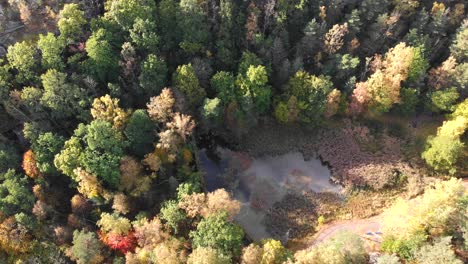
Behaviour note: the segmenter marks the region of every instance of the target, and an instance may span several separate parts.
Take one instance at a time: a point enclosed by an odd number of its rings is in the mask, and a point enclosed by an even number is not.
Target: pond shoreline
[[[320,139],[321,134],[327,131],[323,128],[307,128],[298,124],[284,125],[279,125],[274,122],[267,122],[251,129],[251,132],[238,139],[224,135],[205,134],[202,138],[201,144],[198,144],[199,149],[206,148],[211,151],[215,151],[217,147],[227,148],[233,151],[245,153],[254,159],[266,157],[276,157],[294,152],[298,152],[302,154],[305,162],[315,159],[320,160],[321,164],[327,167],[331,172],[330,181],[334,184],[345,187],[338,179],[335,174],[335,169],[329,161],[324,159],[319,152],[319,147],[316,142]]]
[[[219,143],[211,136],[207,136],[207,140],[198,145],[199,149],[200,167],[204,174],[205,187],[208,192],[213,191],[218,188],[224,188],[233,193],[234,197],[243,203],[242,216],[237,218],[237,222],[245,229],[250,239],[257,241],[267,237],[274,237],[286,243],[290,238],[296,238],[303,235],[301,230],[313,230],[318,216],[318,212],[314,209],[318,201],[307,194],[319,194],[323,191],[330,191],[341,197],[341,187],[333,183],[329,164],[324,162],[322,158],[315,152],[315,148],[309,148],[308,153],[297,145],[293,148],[282,144],[281,151],[262,148],[255,148],[256,144],[248,146],[244,145],[251,139],[241,141],[236,145],[226,143],[226,141]],[[284,223],[293,226],[290,237],[290,228],[284,229]],[[291,215],[287,214],[292,210],[303,213]],[[323,179],[324,170],[328,171]],[[295,198],[300,204],[295,205]],[[229,167],[235,163],[234,169]],[[302,219],[300,225],[298,219]],[[214,175],[224,175],[219,177]]]

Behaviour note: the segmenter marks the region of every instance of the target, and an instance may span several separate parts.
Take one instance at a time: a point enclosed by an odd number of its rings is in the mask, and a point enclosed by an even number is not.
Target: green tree
[[[436,136],[428,139],[426,148],[424,152],[422,153],[422,157],[426,162],[429,165],[437,171],[444,172],[448,172],[452,174],[456,172],[455,164],[458,160],[464,147],[464,145],[459,138],[455,138],[450,136],[440,135],[442,136]]]
[[[264,66],[253,66],[251,65],[248,69],[245,76],[240,76],[238,82],[243,94],[243,97],[247,97],[249,101],[252,100],[256,108],[256,111],[261,114],[265,114],[269,110],[270,106],[272,93],[270,84],[268,86],[268,77],[266,69]]]
[[[247,72],[250,66],[259,66],[263,64],[262,60],[255,54],[247,51],[242,53],[242,56],[238,66],[238,74],[245,75]]]
[[[56,135],[50,132],[48,132],[39,135],[37,139],[32,144],[32,148],[34,152],[36,160],[36,164],[39,170],[43,173],[49,174],[53,174],[58,173],[54,165],[54,158],[57,153],[59,153],[63,146],[65,141],[62,136]]]
[[[237,100],[236,87],[235,80],[236,82],[234,75],[229,72],[221,71],[219,72],[218,72],[214,75],[213,76],[211,80],[211,87],[217,92],[217,96],[225,105],[229,104],[229,103]]]
[[[428,61],[427,60],[424,55],[424,47],[422,46],[418,46],[420,47],[416,47],[412,48],[412,60],[408,70],[408,79],[406,79],[410,82],[419,80],[425,74],[429,67],[430,66]]]
[[[66,175],[70,177],[76,181],[76,176],[73,171],[75,169],[80,166],[79,159],[83,151],[83,147],[80,141],[80,138],[76,136],[72,136],[70,139],[65,142],[62,150],[55,156],[54,160],[54,164],[56,168]]]
[[[316,263],[366,263],[366,252],[362,241],[360,237],[348,231],[341,231],[332,237],[318,245],[317,245],[305,250],[296,252],[295,257],[297,264]]]
[[[86,49],[88,53],[89,58],[87,64],[91,73],[95,75],[99,80],[104,81],[113,80],[117,75],[119,66],[118,63],[118,57],[112,46],[111,47],[109,32],[105,29],[101,28],[94,31],[86,43]]]
[[[216,126],[221,122],[223,111],[221,100],[218,98],[214,98],[212,99],[206,98],[204,102],[203,106],[201,110],[202,116],[207,123]]]
[[[191,64],[186,64],[178,67],[174,74],[173,79],[174,86],[184,93],[191,108],[193,109],[201,105],[203,101],[206,94],[205,90],[200,85],[199,81]]]
[[[303,104],[305,108],[300,114],[300,119],[305,122],[319,122],[322,120],[327,102],[327,96],[333,89],[333,84],[328,77],[311,75],[304,71],[298,71],[290,80],[288,86],[288,92],[297,98],[298,104],[302,105]]]
[[[127,31],[131,29],[137,19],[153,21],[154,24],[154,17],[156,9],[155,1],[149,0],[134,0],[130,1],[126,0],[114,0],[110,1],[106,1],[105,6],[105,17],[114,21],[124,30]]]
[[[8,171],[0,175],[0,210],[4,215],[10,216],[22,212],[30,212],[33,206],[35,198],[31,190],[28,185],[28,181],[26,176],[15,173],[15,170],[9,169]]]
[[[176,234],[179,232],[179,226],[187,217],[184,211],[179,208],[178,203],[178,202],[174,200],[170,200],[165,202],[164,202],[161,209],[160,214],[161,219],[165,220],[169,226],[173,229]]]
[[[41,112],[45,109],[44,108],[41,102],[41,99],[43,95],[43,90],[35,87],[24,87],[22,91],[21,92],[21,99],[23,103],[32,114],[36,113]]]
[[[198,193],[202,192],[201,183],[201,182],[196,180],[192,180],[192,181],[185,182],[181,184],[177,187],[177,198],[179,202],[185,197],[185,196],[195,194],[193,193]]]
[[[240,43],[238,43],[241,38],[240,35],[240,26],[238,22],[239,20],[239,9],[235,1],[229,0],[221,0],[219,8],[220,23],[215,45],[217,50],[216,56],[219,61],[224,68],[230,69],[234,68],[236,59],[239,55],[239,49]]]
[[[12,85],[11,80],[12,82],[12,77],[9,71],[9,67],[10,68],[8,64],[3,65],[4,61],[0,58],[0,100],[5,100],[9,94],[10,88],[11,90]]]
[[[431,264],[437,264],[441,263],[450,264],[462,264],[463,262],[457,258],[454,252],[451,247],[451,237],[443,237],[438,239],[431,245],[426,245],[421,247],[415,254],[416,259],[418,263]]]
[[[165,86],[167,79],[167,74],[168,70],[165,62],[157,57],[155,54],[151,54],[141,63],[141,72],[139,77],[139,81],[140,85],[143,90],[144,94],[148,96],[154,96],[160,93]]]
[[[111,233],[121,235],[125,235],[129,232],[132,227],[132,226],[129,219],[122,217],[117,214],[102,213],[100,217],[100,220],[95,224],[105,233]]]
[[[47,241],[44,241],[40,243],[34,243],[31,251],[27,258],[26,263],[32,263],[36,262],[41,263],[66,263],[70,260],[59,247],[55,243]]]
[[[80,158],[80,164],[89,172],[101,179],[113,188],[117,188],[120,177],[119,169],[120,161],[124,154],[125,143],[122,134],[108,122],[101,120],[93,120],[85,129],[85,133],[83,137],[86,147]]]
[[[462,90],[468,88],[468,62],[466,63],[462,63],[456,66],[455,70],[455,74],[452,77],[454,81],[458,88]]]
[[[209,48],[208,46],[210,38],[209,25],[207,20],[207,16],[206,12],[201,5],[197,0],[181,0],[179,6],[180,4],[180,13],[178,17],[178,25],[182,32],[182,41],[179,45],[184,51],[190,54],[193,54]]]
[[[159,41],[160,49],[163,51],[174,51],[179,43],[181,35],[181,31],[177,22],[178,21],[179,7],[178,3],[174,0],[160,0],[158,8],[158,21],[160,28],[160,36],[161,40]]]
[[[130,30],[130,37],[133,43],[140,49],[147,52],[156,52],[158,47],[159,40],[159,36],[157,34],[157,30],[155,22],[153,20],[137,18],[133,26]]]
[[[21,158],[17,148],[11,143],[9,142],[3,143],[5,142],[0,142],[0,174],[6,172],[9,168],[13,169],[19,167]]]
[[[190,236],[192,239],[194,248],[203,247],[210,247],[219,250],[224,254],[230,256],[239,256],[242,246],[242,240],[244,236],[243,230],[238,226],[232,223],[227,220],[227,214],[222,213],[220,214],[215,214],[203,219],[198,225],[196,230],[190,232]]]
[[[417,232],[412,234],[405,238],[399,238],[392,236],[385,236],[382,242],[381,247],[383,251],[389,253],[396,254],[402,258],[402,259],[409,260],[414,258],[414,254],[416,250],[424,244],[427,240],[427,235],[422,232]]]
[[[398,104],[397,109],[398,112],[404,115],[410,115],[415,113],[417,104],[419,103],[418,93],[417,89],[409,88],[403,88],[402,87],[400,97],[401,95],[401,102]]]
[[[354,57],[349,54],[341,55],[342,54],[338,54],[334,56],[337,63],[337,72],[338,76],[337,77],[341,80],[345,80],[349,78],[355,71],[359,65],[360,61],[359,57]]]
[[[14,215],[14,216],[17,222],[18,223],[23,226],[27,228],[28,230],[33,231],[37,228],[37,219],[32,215],[28,213],[21,212]]]
[[[78,40],[81,35],[83,31],[83,27],[86,23],[86,20],[84,16],[84,12],[81,10],[77,4],[72,3],[70,4],[65,4],[59,15],[58,26],[60,33],[60,37],[65,39],[68,42],[72,42]]]
[[[362,11],[362,16],[366,21],[373,22],[374,20],[377,16],[388,12],[388,8],[391,3],[390,1],[384,0],[363,0],[360,8]]]
[[[54,69],[51,69],[41,76],[44,91],[40,103],[50,109],[53,117],[60,118],[68,118],[76,116],[84,120],[89,115],[86,109],[90,106],[89,95],[86,90],[74,84],[67,82],[67,75]]]
[[[455,38],[450,48],[451,52],[459,62],[463,62],[467,60],[468,58],[468,23],[465,21],[460,27],[457,31]]]
[[[138,157],[142,157],[153,149],[152,143],[156,140],[155,133],[155,126],[154,122],[150,119],[147,113],[143,109],[138,109],[131,115],[124,132],[129,142],[129,150]]]
[[[394,5],[396,10],[406,14],[409,15],[410,15],[415,12],[419,5],[420,0],[393,0]]]
[[[100,263],[105,259],[102,255],[103,245],[96,237],[95,233],[82,230],[81,231],[75,230],[73,234],[73,239],[72,246],[70,249],[70,254],[73,260],[74,260],[79,264],[96,264]]]
[[[7,58],[11,67],[16,69],[19,72],[15,79],[18,82],[24,84],[24,83],[33,82],[37,79],[35,72],[37,69],[37,64],[36,55],[37,51],[34,45],[25,41],[22,42],[18,42],[13,45],[8,47]]]
[[[64,49],[65,44],[61,38],[57,38],[50,32],[46,35],[40,35],[37,43],[38,47],[41,51],[42,57],[42,65],[44,69],[51,69],[62,70],[65,66],[62,57],[62,53]]]
[[[128,41],[129,35],[123,32],[121,27],[113,20],[108,19],[103,16],[91,20],[91,32],[96,32],[100,30],[100,29],[104,30],[105,38],[110,45],[115,48],[122,48],[123,44]]]
[[[443,90],[439,90],[434,92],[430,95],[431,103],[431,107],[432,111],[437,112],[450,112],[454,110],[454,106],[460,95],[455,87],[451,87],[451,88]]]
[[[286,102],[281,101],[276,105],[274,114],[277,121],[278,121],[281,123],[288,123],[289,121],[289,111],[288,106]]]

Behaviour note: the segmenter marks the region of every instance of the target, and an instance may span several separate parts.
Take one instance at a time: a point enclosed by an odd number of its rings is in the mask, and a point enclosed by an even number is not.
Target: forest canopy
[[[342,167],[332,168],[332,180],[339,183],[345,191],[336,208],[333,199],[324,199],[307,206],[316,212],[303,221],[281,222],[298,225],[309,235],[336,219],[352,219],[365,209],[349,209],[363,196],[385,198],[360,205],[376,211],[370,217],[388,209],[382,216],[385,229],[378,257],[373,263],[462,263],[467,260],[468,229],[466,216],[467,196],[462,180],[468,172],[468,4],[461,0],[365,0],[359,1],[313,0],[99,0],[47,1],[9,0],[0,2],[0,263],[204,263],[208,264],[241,263],[368,263],[371,258],[363,240],[354,232],[340,232],[319,244],[304,242],[301,248],[292,244],[308,236],[293,238],[276,236],[254,241],[237,221],[243,206],[228,185],[209,191],[200,159],[200,151],[222,142],[243,154],[250,151],[242,148],[249,137],[267,130],[291,129],[290,136],[299,136],[304,130],[315,152],[322,150],[315,135],[333,137],[328,153],[314,153],[325,162],[331,155],[340,160]],[[382,163],[360,164],[362,156],[370,160],[383,154]],[[396,160],[401,167],[386,169],[384,160]],[[296,151],[293,140],[263,144],[291,144],[289,151]],[[298,204],[316,194],[302,194],[294,203]],[[345,145],[337,133],[355,143]],[[365,170],[369,167],[381,169],[376,175]],[[415,128],[404,136],[403,126]],[[288,212],[304,218],[301,210]],[[417,177],[407,172],[418,169]],[[358,157],[352,151],[367,153]]]

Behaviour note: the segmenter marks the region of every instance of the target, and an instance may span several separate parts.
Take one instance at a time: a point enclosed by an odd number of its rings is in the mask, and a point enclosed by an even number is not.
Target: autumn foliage
[[[40,176],[41,176],[41,174],[36,164],[35,155],[31,149],[24,153],[23,158],[22,167],[25,172],[26,175],[32,178],[36,178]]]
[[[125,254],[130,251],[134,250],[137,244],[137,241],[135,237],[133,232],[130,232],[124,235],[112,233],[101,233],[103,232],[99,233],[100,240],[106,245],[112,249],[118,251],[123,254]]]

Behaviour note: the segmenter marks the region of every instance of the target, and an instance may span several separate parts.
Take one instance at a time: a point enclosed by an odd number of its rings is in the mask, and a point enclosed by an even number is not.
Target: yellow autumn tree
[[[189,217],[195,217],[199,215],[206,217],[218,214],[223,212],[227,213],[227,216],[231,219],[240,212],[240,201],[233,199],[231,195],[227,191],[223,189],[219,189],[207,194],[200,193],[196,193],[189,195],[184,196],[179,203],[178,206],[186,212]]]
[[[461,140],[461,138],[468,128],[468,99],[467,99],[456,106],[450,120],[444,122],[442,126],[438,128],[436,136],[430,136],[428,139],[426,148],[422,154],[422,157],[426,162],[430,166],[436,171],[441,172],[447,172],[451,174],[456,173],[457,169],[456,164],[461,160],[463,160],[463,155],[466,155],[466,145]]]
[[[451,120],[445,121],[442,126],[438,128],[437,134],[441,136],[447,136],[454,137],[454,138],[462,136],[468,127],[468,118],[467,118],[463,116],[457,116],[457,117]]]
[[[254,244],[250,244],[249,246],[245,247],[244,248],[242,253],[241,262],[247,264],[256,264],[261,262],[263,254],[263,249],[261,246]]]
[[[339,105],[341,97],[341,93],[338,89],[334,89],[328,94],[327,98],[327,102],[325,110],[324,115],[328,118],[334,115],[338,112],[339,108]]]
[[[91,174],[87,172],[83,169],[82,168],[78,168],[73,171],[76,176],[76,180],[78,181],[78,190],[81,194],[90,199],[100,197],[109,198],[109,195],[107,191],[103,188],[101,184],[98,180],[96,176]]]
[[[455,107],[455,111],[452,113],[451,117],[454,118],[459,117],[457,116],[462,116],[466,118],[468,118],[468,98],[466,99]]]
[[[97,223],[97,227],[98,225],[103,232],[107,233],[111,233],[121,235],[127,234],[132,227],[132,226],[129,219],[122,217],[121,217],[116,214],[102,213],[100,219]]]
[[[463,205],[463,199],[465,191],[460,179],[451,178],[449,181],[440,181],[431,186],[427,187],[424,194],[410,201],[400,199],[388,210],[384,213],[384,233],[399,239],[406,239],[419,232],[426,232],[432,235],[438,235],[448,233],[456,229],[461,222],[467,209]]]
[[[427,62],[422,54],[422,49],[409,46],[402,42],[389,50],[382,61],[376,59],[374,63],[375,71],[364,84],[355,87],[361,89],[365,87],[366,91],[361,91],[355,92],[352,94],[366,95],[369,99],[366,103],[370,110],[377,113],[386,112],[395,104],[400,102],[400,97],[401,83],[406,80],[417,80],[424,73],[427,68]],[[365,105],[357,105],[352,102],[351,105],[352,108],[365,108]]]
[[[101,119],[107,121],[112,124],[116,128],[122,128],[127,121],[130,113],[126,111],[119,107],[119,99],[114,99],[109,96],[110,95],[106,95],[99,98],[95,98],[93,102],[91,110],[91,114],[94,119]]]

